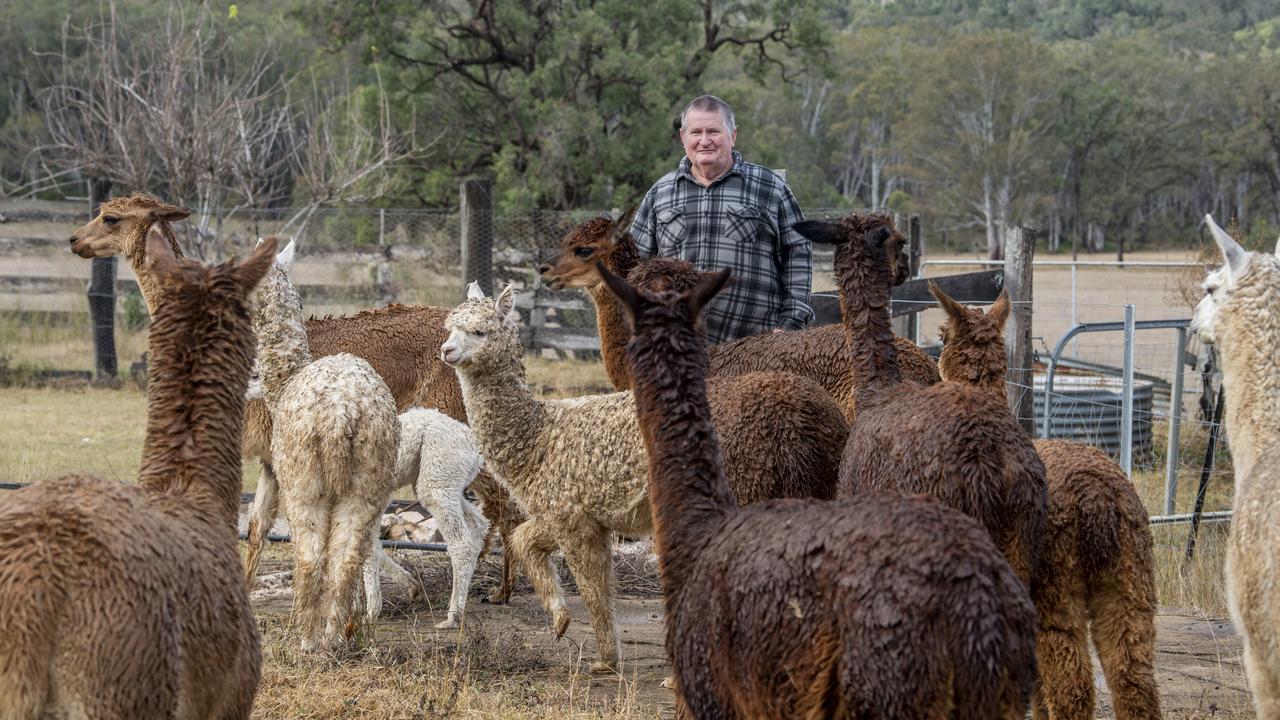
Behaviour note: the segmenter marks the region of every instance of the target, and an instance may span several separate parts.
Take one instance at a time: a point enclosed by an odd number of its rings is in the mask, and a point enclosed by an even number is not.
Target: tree
[[[397,0],[370,4],[329,1],[320,15],[322,28],[340,43],[368,46],[370,57],[392,57],[401,69],[397,95],[422,125],[439,128],[448,138],[434,168],[423,168],[420,194],[436,197],[459,176],[490,172],[494,177],[505,204],[565,208],[634,201],[670,164],[672,117],[684,100],[707,89],[701,83],[712,58],[727,51],[740,54],[746,71],[759,78],[774,70],[781,71],[823,45],[824,33],[818,15],[821,0],[747,0],[739,2],[670,0],[636,3],[627,0],[500,2],[493,0]]]

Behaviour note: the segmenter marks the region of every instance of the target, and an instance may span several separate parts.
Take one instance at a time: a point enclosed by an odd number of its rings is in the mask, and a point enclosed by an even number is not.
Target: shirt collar
[[[742,175],[742,165],[744,162],[741,153],[735,149],[730,153],[733,159],[733,163],[730,170],[712,182],[711,185],[717,184],[732,175],[737,174]],[[698,183],[691,175],[691,162],[687,155],[680,160],[677,173],[679,177],[687,179],[691,182]]]

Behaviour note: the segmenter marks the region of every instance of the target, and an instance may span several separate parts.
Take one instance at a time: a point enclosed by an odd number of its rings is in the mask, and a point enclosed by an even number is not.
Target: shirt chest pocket
[[[661,256],[672,256],[678,253],[683,245],[683,238],[686,222],[685,214],[682,207],[664,209],[656,214],[657,255]]]
[[[771,251],[773,244],[773,232],[762,211],[758,206],[747,204],[727,204],[722,236],[730,242],[736,244],[759,244],[763,251]]]

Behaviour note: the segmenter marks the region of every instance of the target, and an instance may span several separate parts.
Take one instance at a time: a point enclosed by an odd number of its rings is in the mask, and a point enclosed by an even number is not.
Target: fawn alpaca
[[[601,268],[607,286],[620,298],[636,334],[627,349],[637,413],[648,453],[648,484],[666,608],[666,645],[676,672],[678,718],[1022,718],[1034,679],[1034,612],[1027,594],[985,531],[972,520],[926,496],[875,495],[839,501],[774,500],[739,509],[729,489],[706,395],[707,353],[694,326],[706,301],[724,284],[727,272],[685,294],[649,295]]]
[[[1192,324],[1202,341],[1216,345],[1221,355],[1226,399],[1224,424],[1231,443],[1235,485],[1232,522],[1225,566],[1228,603],[1234,623],[1244,639],[1244,665],[1259,719],[1280,720],[1280,579],[1280,468],[1280,259],[1271,253],[1246,251],[1206,215],[1207,224],[1224,257],[1223,267],[1209,274],[1204,283],[1206,294],[1196,308]]]
[[[1088,642],[1091,634],[1112,694],[1112,703],[1117,720],[1147,720],[1160,718],[1158,691],[1154,675],[1156,600],[1153,549],[1148,513],[1122,469],[1100,450],[1077,442],[1041,439],[1033,443],[1045,466],[1048,494],[1048,510],[1041,552],[1043,561],[1032,594],[1040,620],[1037,648],[1041,678],[1032,704],[1038,720],[1088,719],[1094,716],[1094,677]],[[931,284],[931,290],[948,316],[942,330],[944,345],[939,364],[943,379],[984,389],[1003,399],[1006,395],[1007,356],[1002,334],[1009,308],[1008,296],[1002,295],[987,313],[965,307]]]
[[[926,492],[981,522],[988,530],[1024,584],[1029,588],[1036,569],[1046,508],[1045,470],[1030,441],[1013,418],[1004,400],[981,390],[947,382],[925,387],[901,382],[888,311],[892,275],[887,258],[896,257],[903,237],[894,231],[889,216],[852,214],[838,224],[810,221],[798,223],[795,228],[815,242],[836,245],[834,266],[838,283],[850,362],[855,368],[857,416],[844,451],[840,474],[842,497],[872,490],[896,490],[909,493]]]
[[[149,235],[148,259],[155,280],[156,304],[149,339],[148,421],[139,481],[136,486],[81,475],[46,481],[7,495],[0,512],[0,719],[25,720],[47,717],[138,718],[249,718],[260,675],[260,639],[240,573],[236,528],[241,483],[240,446],[244,394],[254,351],[248,298],[273,261],[274,243],[263,245],[243,265],[230,262],[211,268],[175,258],[158,229]]]

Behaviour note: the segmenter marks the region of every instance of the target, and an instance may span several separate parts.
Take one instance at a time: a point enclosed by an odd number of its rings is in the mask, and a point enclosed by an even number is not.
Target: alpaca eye
[[[475,331],[473,334],[477,337],[482,339],[486,337],[486,332],[484,331]]]
[[[103,218],[104,223],[110,226],[113,226],[119,222],[119,218],[107,216]]]
[[[591,256],[593,252],[592,248],[584,247],[579,247],[574,252],[575,256],[582,258],[587,258]]]

